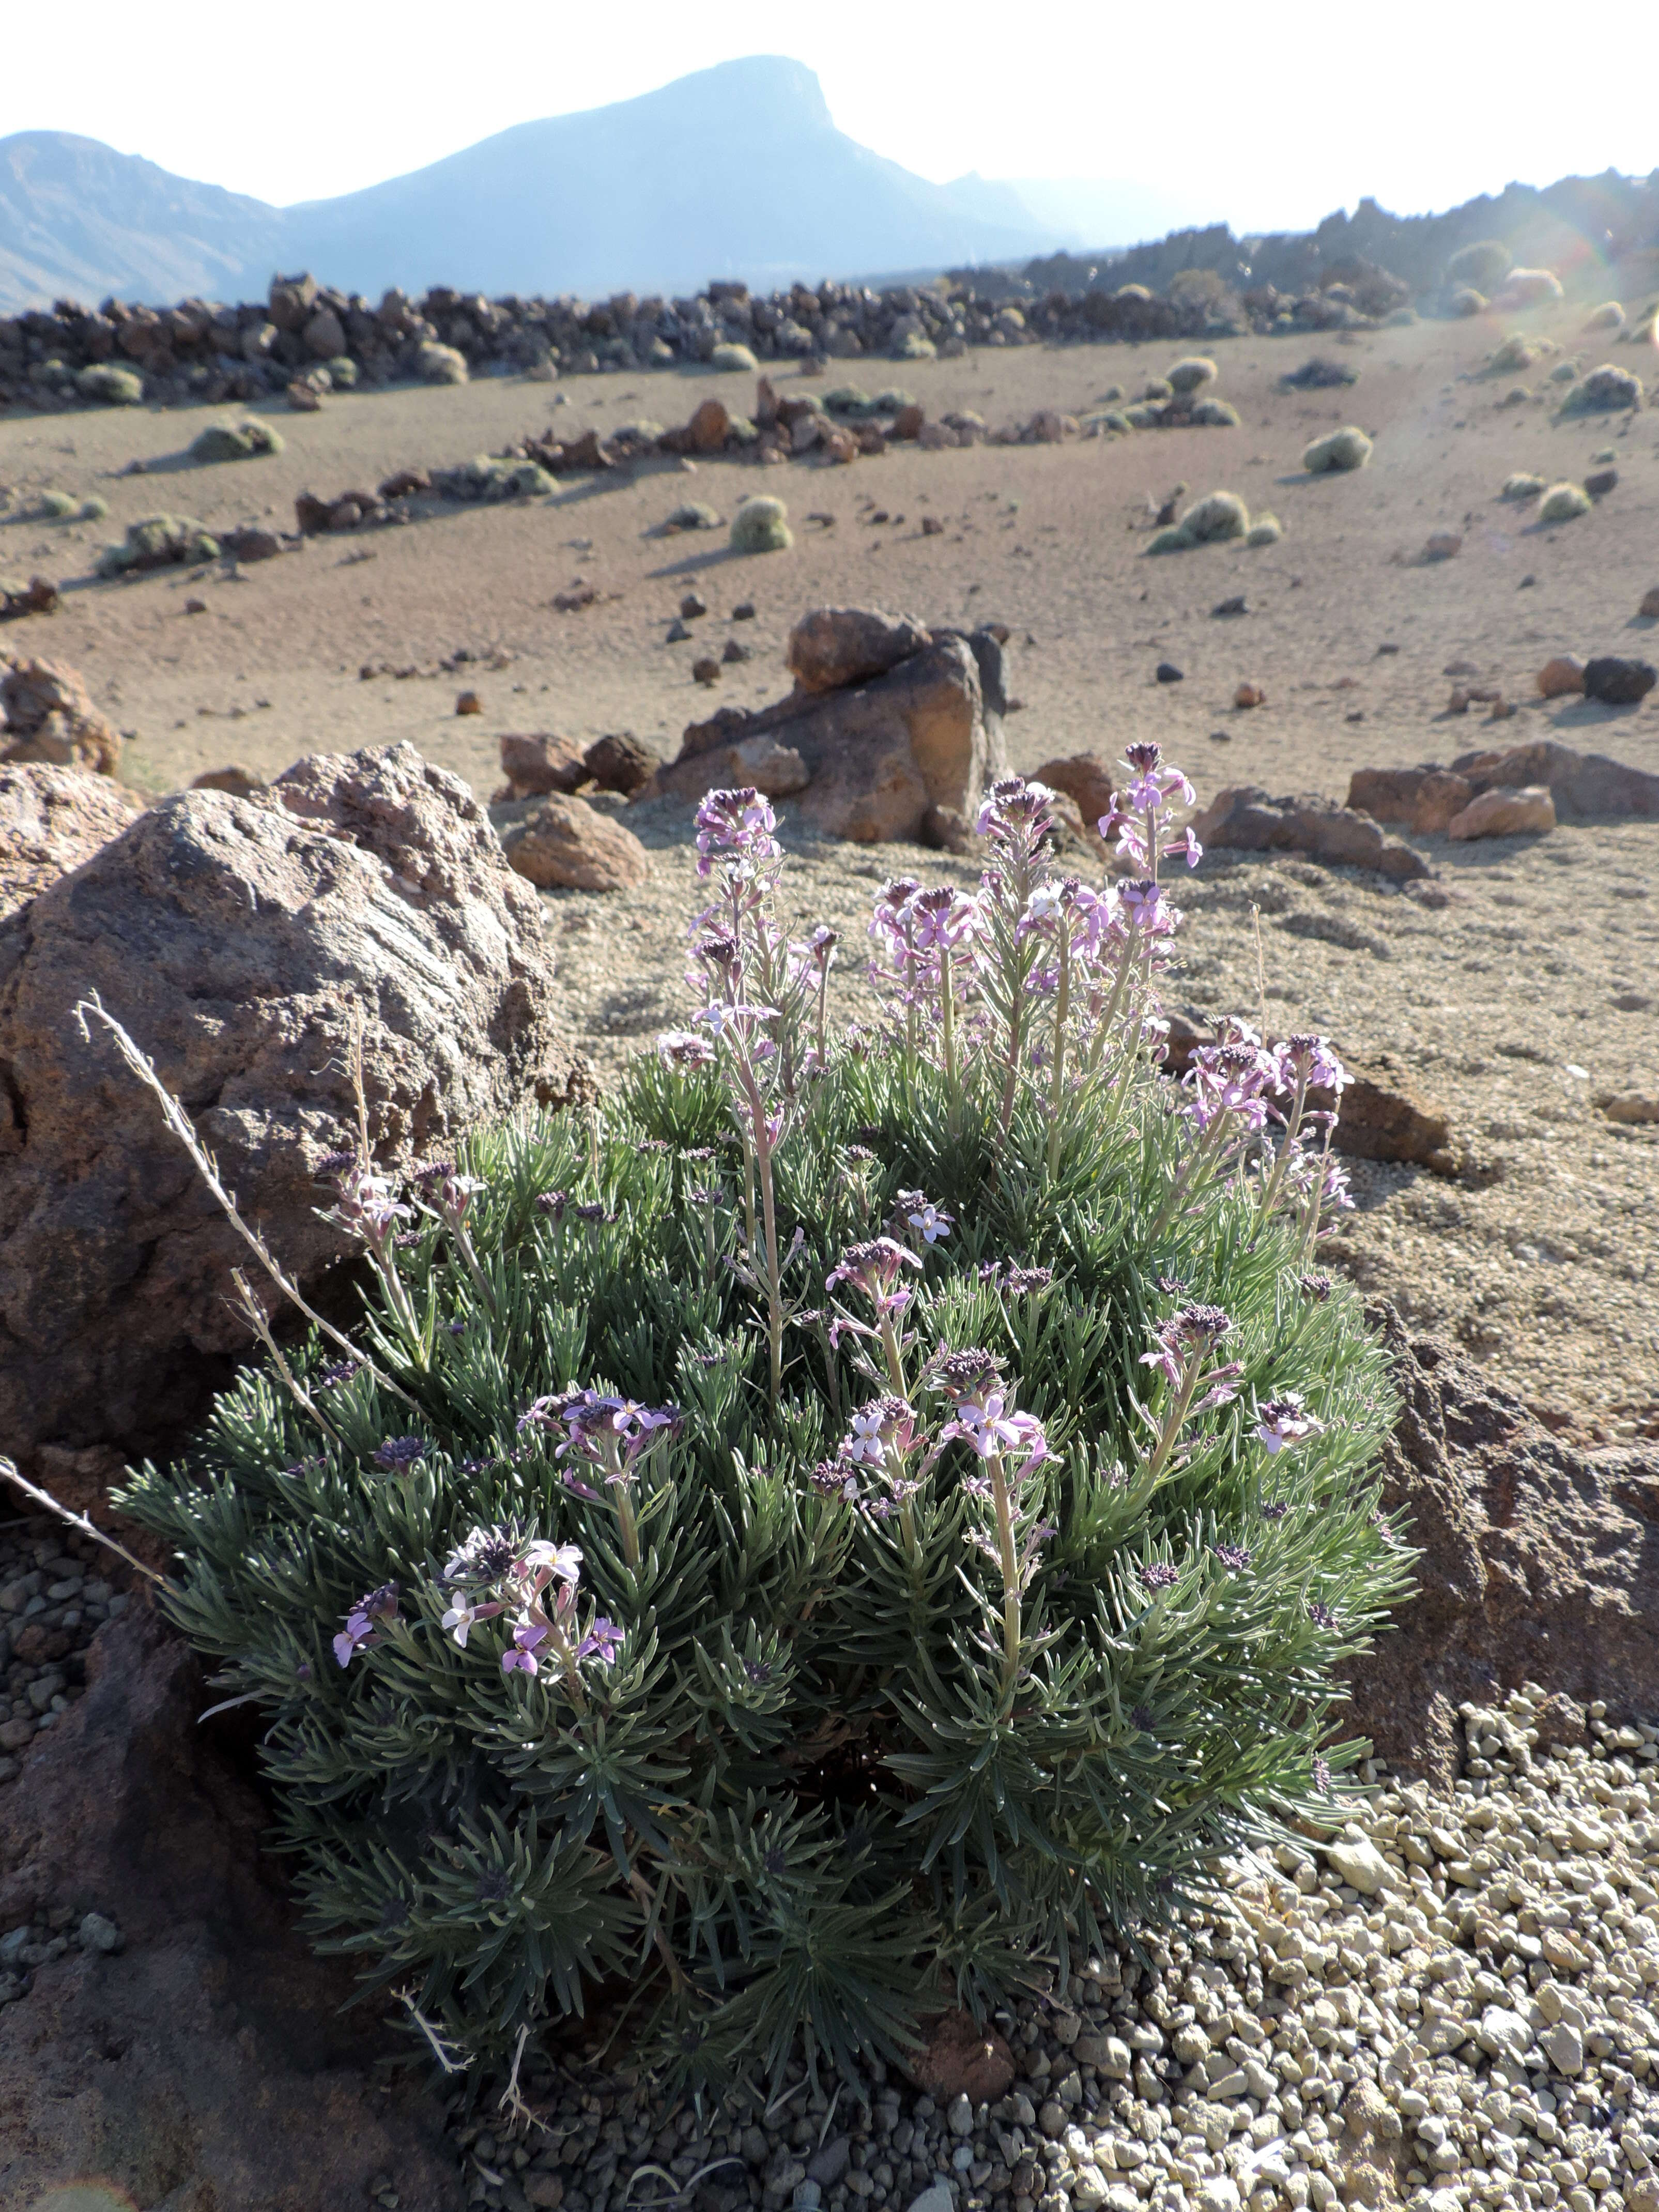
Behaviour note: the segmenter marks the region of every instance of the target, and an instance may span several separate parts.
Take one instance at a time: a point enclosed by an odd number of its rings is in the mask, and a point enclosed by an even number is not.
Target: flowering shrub
[[[1343,1070],[1317,1036],[1271,1042],[1235,1021],[1178,1085],[1163,1076],[1158,984],[1180,922],[1167,872],[1197,860],[1186,780],[1139,745],[1103,829],[1137,872],[1099,889],[1055,871],[1048,792],[1014,778],[995,786],[979,819],[989,860],[976,892],[895,878],[875,902],[868,960],[885,1009],[877,1031],[835,1033],[833,933],[790,933],[772,811],[752,790],[712,793],[697,816],[706,905],[690,932],[689,1019],[636,1065],[613,1109],[502,1128],[397,1186],[364,1155],[333,1161],[331,1218],[367,1255],[371,1294],[352,1358],[316,1339],[228,1391],[188,1464],[135,1477],[124,1508],[177,1547],[171,1613],[261,1717],[278,1819],[317,1934],[447,2043],[506,2053],[599,1978],[629,1977],[658,2056],[699,2080],[780,2068],[799,2036],[835,2065],[900,2052],[930,2006],[993,2002],[1035,1954],[1069,1962],[1194,1893],[1213,1857],[1320,1806],[1357,1747],[1331,1741],[1336,1674],[1405,1588],[1407,1559],[1369,1472],[1389,1394],[1351,1295],[1316,1271],[1321,1231],[1346,1195],[1329,1137]]]

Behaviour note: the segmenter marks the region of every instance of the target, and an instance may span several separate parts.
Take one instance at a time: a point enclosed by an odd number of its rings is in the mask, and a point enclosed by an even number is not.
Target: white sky
[[[817,70],[840,129],[936,181],[975,168],[988,177],[1113,177],[1165,185],[1172,198],[1243,230],[1304,226],[1369,192],[1401,214],[1444,207],[1516,179],[1535,184],[1612,167],[1644,174],[1659,162],[1650,94],[1659,27],[1650,10],[1583,20],[1589,40],[1568,40],[1559,14],[1453,0],[1401,0],[1349,9],[1328,0],[1158,0],[1136,8],[849,0],[778,13],[644,0],[628,9],[536,6],[523,0],[336,0],[297,12],[223,6],[222,0],[171,0],[161,13],[119,0],[36,4],[0,6],[0,132],[50,127],[96,137],[176,172],[278,203],[329,196],[410,170],[516,122],[623,100],[718,61],[762,50],[785,52]]]

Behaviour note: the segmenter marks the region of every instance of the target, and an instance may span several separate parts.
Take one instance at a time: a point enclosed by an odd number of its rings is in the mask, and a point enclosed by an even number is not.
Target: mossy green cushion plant
[[[709,363],[711,368],[719,372],[755,372],[758,367],[757,357],[746,345],[736,343],[720,343],[714,347]]]
[[[1526,502],[1540,495],[1547,489],[1544,477],[1528,472],[1515,472],[1505,478],[1498,496],[1504,501],[1513,502]]]
[[[1582,516],[1590,511],[1593,503],[1580,484],[1563,481],[1546,489],[1540,501],[1538,519],[1543,524],[1555,524]]]
[[[1176,1088],[1149,1056],[1159,976],[1179,917],[1158,881],[1194,849],[1175,824],[1192,791],[1150,745],[1132,748],[1110,821],[1133,876],[1096,889],[1062,878],[1052,857],[1051,793],[1010,778],[987,797],[983,885],[884,886],[872,926],[883,1024],[842,1042],[831,1026],[833,933],[790,944],[771,808],[752,790],[711,793],[697,814],[707,907],[692,941],[693,1006],[599,1113],[516,1122],[401,1179],[359,1151],[319,1164],[325,1215],[363,1261],[371,1310],[346,1346],[314,1338],[234,1384],[181,1466],[138,1474],[118,1501],[173,1557],[162,1608],[216,1668],[215,1698],[252,1709],[278,1827],[314,1934],[430,2035],[504,2059],[605,1976],[635,1984],[644,2058],[702,2082],[780,2075],[795,2051],[836,2068],[902,2058],[922,2012],[954,1999],[984,2014],[1042,1960],[1058,1972],[1204,1893],[1222,1855],[1340,1814],[1340,1679],[1407,1587],[1407,1553],[1381,1503],[1375,1458],[1393,1403],[1355,1293],[1317,1271],[1318,1236],[1343,1187],[1310,1092],[1343,1083],[1328,1047],[1310,1034],[1270,1048],[1236,1024]]]
[[[1166,373],[1164,381],[1171,392],[1180,394],[1188,394],[1216,379],[1218,373],[1216,362],[1208,357],[1189,356],[1176,362]]]
[[[98,573],[106,577],[177,565],[193,565],[218,558],[219,544],[200,522],[187,517],[161,514],[146,518],[128,526],[123,543],[106,548],[99,558]]]
[[[781,500],[768,496],[756,496],[744,501],[737,509],[730,527],[730,544],[734,551],[745,555],[788,550],[793,544],[793,537],[787,525],[786,506]]]
[[[80,502],[74,495],[56,489],[50,489],[42,492],[37,503],[36,513],[40,520],[60,521],[74,519],[79,513]]]
[[[128,406],[141,404],[143,398],[143,377],[137,372],[111,362],[94,363],[80,370],[74,379],[76,391],[82,398],[98,405]]]
[[[208,424],[194,439],[190,448],[191,458],[202,464],[216,464],[253,458],[278,456],[283,452],[285,441],[274,426],[254,416],[230,422]]]
[[[416,369],[422,380],[428,384],[459,385],[469,381],[469,369],[465,356],[457,349],[428,341],[418,347]]]
[[[1509,248],[1498,240],[1475,240],[1454,252],[1447,264],[1446,278],[1450,285],[1463,285],[1486,295],[1497,289],[1513,265],[1513,257]]]
[[[1302,466],[1310,474],[1347,472],[1361,469],[1369,462],[1373,448],[1371,441],[1365,432],[1355,426],[1346,426],[1309,443],[1302,455]]]
[[[1284,536],[1283,526],[1278,517],[1270,513],[1264,513],[1253,520],[1245,537],[1245,543],[1249,547],[1261,548],[1279,543]]]

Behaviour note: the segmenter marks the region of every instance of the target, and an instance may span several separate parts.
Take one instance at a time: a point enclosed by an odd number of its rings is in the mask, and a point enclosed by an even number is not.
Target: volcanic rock
[[[1431,764],[1400,769],[1361,769],[1352,772],[1346,805],[1352,810],[1364,811],[1380,824],[1409,830],[1419,834],[1443,833],[1449,821],[1470,802],[1474,787],[1463,777]]]
[[[1504,751],[1486,750],[1458,757],[1451,764],[1453,771],[1466,777],[1476,792],[1493,788],[1547,784],[1553,796],[1558,818],[1571,821],[1608,821],[1630,818],[1659,819],[1659,774],[1641,770],[1599,754],[1583,754],[1553,740],[1544,739]]]
[[[369,1127],[377,1158],[392,1169],[537,1096],[562,1096],[574,1070],[556,1051],[549,1010],[551,965],[535,895],[508,870],[486,817],[465,785],[404,745],[301,760],[256,799],[195,790],[163,801],[0,925],[0,1437],[23,1458],[46,1442],[78,1447],[118,1440],[132,1456],[166,1444],[195,1416],[248,1343],[229,1279],[248,1255],[104,1032],[82,1036],[73,1009],[92,994],[130,1030],[218,1159],[224,1181],[304,1288],[350,1255],[339,1232],[317,1218],[319,1161],[356,1141],[356,1109],[347,1072],[354,1013],[362,1012]]]
[[[491,802],[496,804],[555,793],[573,793],[592,773],[580,748],[570,738],[548,732],[529,734],[505,734],[500,740],[501,765],[508,781]]]
[[[1585,665],[1583,689],[1587,696],[1605,704],[1620,705],[1639,702],[1659,680],[1659,673],[1651,664],[1637,659],[1610,655],[1594,657]]]
[[[18,657],[0,651],[0,761],[38,763],[113,775],[122,749],[122,738],[107,720],[97,712],[80,674],[64,663]]]
[[[688,799],[699,799],[710,790],[751,786],[769,800],[789,796],[805,788],[811,778],[801,752],[768,732],[738,739],[680,759],[659,773],[660,787]]]
[[[1390,1305],[1370,1307],[1367,1317],[1382,1330],[1402,1407],[1382,1458],[1383,1506],[1407,1516],[1410,1540],[1425,1551],[1415,1568],[1418,1594],[1395,1613],[1394,1628],[1352,1672],[1352,1704],[1343,1711],[1342,1725],[1370,1735],[1380,1757],[1419,1766],[1448,1789],[1458,1771],[1458,1705],[1531,1680],[1577,1701],[1606,1698],[1613,1718],[1659,1711],[1659,1586],[1646,1565],[1659,1517],[1659,1449],[1650,1447],[1579,1452],[1441,1340],[1413,1336]]]
[[[239,2212],[317,2212],[366,2203],[371,2178],[391,2174],[404,2212],[459,2212],[463,2187],[444,2137],[442,2101],[406,2075],[389,2085],[375,2070],[393,2049],[384,2005],[356,2005],[350,1970],[314,1958],[263,1841],[268,1809],[198,1717],[207,1694],[190,1650],[146,1609],[134,1607],[100,1632],[87,1659],[87,1693],[34,1741],[18,1782],[0,1795],[0,1922],[9,1930],[62,1913],[85,1939],[62,1958],[34,1967],[27,1995],[0,2010],[0,2201],[18,2206],[56,2201],[55,2184],[76,2202],[236,2207]]]
[[[0,766],[0,920],[11,914],[49,884],[78,866],[125,830],[140,806],[137,797],[110,777],[40,763],[9,763]]]
[[[1047,761],[1034,772],[1034,780],[1075,800],[1084,828],[1095,832],[1098,820],[1111,810],[1115,779],[1111,769],[1097,753],[1085,752]]]
[[[192,780],[191,789],[215,790],[241,797],[250,797],[269,789],[266,781],[242,763],[232,763],[221,768],[204,771]]]
[[[1539,672],[1536,681],[1539,694],[1547,698],[1582,694],[1584,689],[1585,662],[1578,656],[1569,653],[1552,657]]]
[[[942,2106],[965,2094],[973,2106],[1001,2098],[1012,2081],[1016,2069],[1012,2050],[1002,2034],[992,2025],[979,2026],[966,2011],[953,2011],[933,2023],[921,2050],[908,2059],[906,2069],[915,2086]]]
[[[791,631],[786,660],[799,690],[811,693],[824,692],[854,685],[883,674],[928,644],[929,632],[908,616],[892,617],[878,610],[820,608],[805,616]]]
[[[1508,836],[1548,832],[1556,827],[1557,817],[1553,799],[1547,785],[1490,788],[1476,796],[1447,823],[1447,836],[1455,840],[1465,841],[1490,836]]]
[[[562,888],[607,892],[631,888],[649,880],[649,862],[643,846],[631,831],[576,797],[551,796],[535,812],[505,832],[501,844],[510,866],[539,889]]]
[[[657,768],[657,756],[630,732],[603,735],[588,746],[582,758],[587,774],[599,788],[630,796],[650,781]]]
[[[1296,851],[1330,865],[1346,865],[1371,869],[1399,881],[1428,875],[1428,866],[1409,846],[1385,833],[1370,816],[1315,795],[1272,797],[1257,787],[1227,787],[1191,824],[1205,848]]]

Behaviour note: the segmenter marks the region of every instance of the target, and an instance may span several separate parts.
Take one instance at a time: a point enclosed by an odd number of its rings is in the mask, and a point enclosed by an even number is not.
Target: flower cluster
[[[1190,809],[1195,803],[1194,788],[1182,772],[1164,763],[1160,745],[1150,741],[1133,744],[1126,748],[1122,763],[1127,779],[1124,790],[1114,792],[1109,811],[1099,818],[1097,828],[1103,840],[1116,839],[1117,850],[1156,884],[1160,860],[1170,857],[1183,858],[1190,869],[1202,858],[1202,848],[1189,826],[1175,831],[1172,818],[1176,812]]]
[[[529,1538],[512,1524],[474,1528],[446,1564],[442,1578],[452,1601],[441,1622],[459,1648],[465,1650],[473,1628],[498,1617],[507,1621],[507,1639],[499,1658],[501,1674],[538,1677],[545,1661],[553,1661],[577,1703],[582,1695],[578,1668],[587,1658],[611,1665],[623,1640],[623,1632],[607,1619],[594,1614],[583,1626],[579,1620],[579,1586],[583,1557],[578,1547]]]

